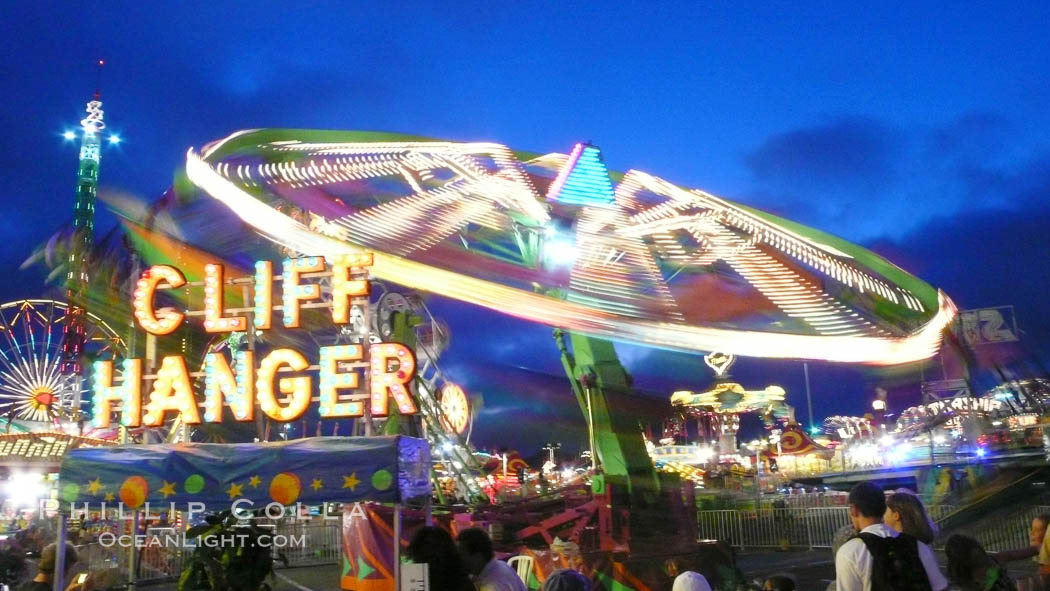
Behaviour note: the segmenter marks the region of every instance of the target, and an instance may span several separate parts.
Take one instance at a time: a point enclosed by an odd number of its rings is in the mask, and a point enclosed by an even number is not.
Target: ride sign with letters
[[[401,414],[414,414],[419,411],[408,389],[415,376],[415,360],[412,350],[399,343],[367,343],[325,346],[318,350],[319,363],[312,366],[303,353],[290,348],[275,348],[256,362],[254,351],[236,351],[231,358],[220,352],[209,352],[203,361],[204,373],[191,373],[181,354],[162,357],[155,375],[144,375],[144,359],[124,359],[120,377],[114,375],[114,361],[102,360],[93,363],[93,424],[99,428],[109,427],[112,413],[119,412],[123,426],[161,426],[168,411],[179,413],[186,424],[222,421],[224,407],[229,407],[236,421],[253,421],[255,406],[274,421],[288,422],[300,418],[315,399],[322,418],[350,418],[366,416],[365,401],[371,416],[381,417],[389,415],[389,398],[393,398]],[[271,261],[256,262],[251,309],[226,311],[224,299],[227,282],[222,264],[205,265],[203,327],[210,333],[271,330],[273,309],[281,310],[284,328],[299,328],[301,305],[310,301],[310,307],[330,307],[332,322],[340,326],[351,322],[351,300],[367,303],[370,287],[365,268],[372,264],[371,253],[335,256],[330,265],[320,256],[283,260],[281,277],[274,277]],[[160,264],[143,272],[138,281],[133,302],[134,315],[139,326],[154,336],[172,334],[188,314],[169,308],[155,309],[154,296],[159,289],[179,289],[188,284],[181,270]],[[331,301],[322,300],[320,285],[305,280],[322,277],[331,278]],[[199,405],[191,386],[193,377],[204,377],[204,403]],[[274,281],[281,281],[281,305],[273,305]],[[308,369],[318,372],[318,398],[313,398],[314,385]],[[143,404],[143,384],[152,382],[147,403]]]
[[[1013,306],[999,306],[988,308],[960,311],[958,315],[959,326],[963,339],[971,346],[1019,341],[1018,333]]]

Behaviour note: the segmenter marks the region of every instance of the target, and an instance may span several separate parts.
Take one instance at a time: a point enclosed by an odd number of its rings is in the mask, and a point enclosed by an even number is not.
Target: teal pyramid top
[[[578,205],[611,205],[615,201],[614,192],[610,178],[599,148],[590,144],[577,143],[568,159],[549,188],[547,198],[560,203]]]

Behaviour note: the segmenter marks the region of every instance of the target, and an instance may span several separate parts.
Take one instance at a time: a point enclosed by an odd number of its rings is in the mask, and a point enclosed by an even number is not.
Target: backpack
[[[871,591],[932,591],[930,583],[919,553],[918,539],[903,533],[896,537],[883,537],[870,533],[861,533],[859,537],[873,557]]]
[[[998,564],[987,572],[985,582],[984,591],[1016,591],[1017,587],[1015,583],[1004,568]]]

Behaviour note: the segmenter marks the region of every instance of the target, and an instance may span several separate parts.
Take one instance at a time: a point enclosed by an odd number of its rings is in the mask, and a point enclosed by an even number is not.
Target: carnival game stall
[[[400,539],[400,507],[405,501],[430,497],[430,449],[424,440],[402,436],[381,437],[325,437],[245,444],[177,444],[135,445],[73,450],[64,457],[59,476],[59,540],[66,540],[66,518],[77,513],[107,507],[120,511],[134,522],[165,511],[184,511],[188,522],[214,511],[239,510],[249,522],[253,511],[284,515],[290,507],[299,519],[343,519],[344,552],[352,552],[358,541],[345,539],[357,529],[355,519],[368,518],[360,503],[386,503],[394,506],[393,539]],[[361,569],[374,580],[359,587],[349,586],[344,575],[343,588],[396,589],[400,549],[397,543],[385,548],[371,548],[373,564]],[[346,510],[339,515],[310,516],[305,506],[342,502]],[[65,589],[65,581],[56,576],[55,589]],[[171,527],[171,537],[185,536]]]

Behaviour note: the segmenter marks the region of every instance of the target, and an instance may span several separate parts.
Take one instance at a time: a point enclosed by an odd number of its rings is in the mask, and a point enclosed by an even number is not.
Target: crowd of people
[[[1007,573],[1006,563],[1026,559],[1039,560],[1041,576],[1050,575],[1050,550],[1044,547],[1050,515],[1035,517],[1029,530],[1029,547],[995,554],[987,552],[977,539],[956,533],[943,541],[947,568],[942,573],[932,546],[939,533],[920,498],[910,491],[900,490],[887,494],[875,484],[866,482],[853,486],[848,499],[851,523],[836,534],[833,544],[836,578],[828,587],[828,591],[874,591],[893,590],[942,591],[949,589],[964,591],[1018,591],[1019,585]],[[1022,591],[1044,589],[1042,580],[1037,578],[1020,586]]]
[[[444,529],[434,526],[425,526],[418,531],[407,548],[407,556],[413,563],[426,564],[430,589],[445,591],[527,591],[527,587],[518,573],[505,562],[496,557],[490,536],[483,530],[475,527],[461,531],[455,539]],[[542,591],[590,591],[594,586],[592,581],[581,572],[571,569],[564,569],[553,572],[543,583]],[[692,571],[686,571],[677,575],[673,583],[673,591],[713,591],[704,576]]]
[[[1045,588],[1038,578],[1020,585],[1008,574],[1005,564],[1020,560],[1039,561],[1041,575],[1050,577],[1050,540],[1046,536],[1050,515],[1038,516],[1031,524],[1028,547],[995,554],[987,552],[976,539],[958,533],[943,540],[947,567],[942,571],[932,547],[939,534],[920,498],[910,491],[900,490],[887,494],[875,484],[866,482],[854,486],[848,497],[850,524],[838,532],[833,543],[835,578],[827,591],[1031,591]],[[430,588],[453,591],[526,591],[525,583],[515,570],[495,556],[491,540],[484,530],[475,528],[464,530],[455,539],[443,528],[428,526],[419,530],[408,549],[408,557],[414,562],[428,564]],[[594,583],[578,570],[564,569],[553,573],[543,582],[542,591],[588,591]],[[668,573],[672,591],[711,591],[712,587],[701,573],[672,569]],[[784,573],[767,577],[761,587],[762,591],[796,591],[797,583],[792,575]]]

